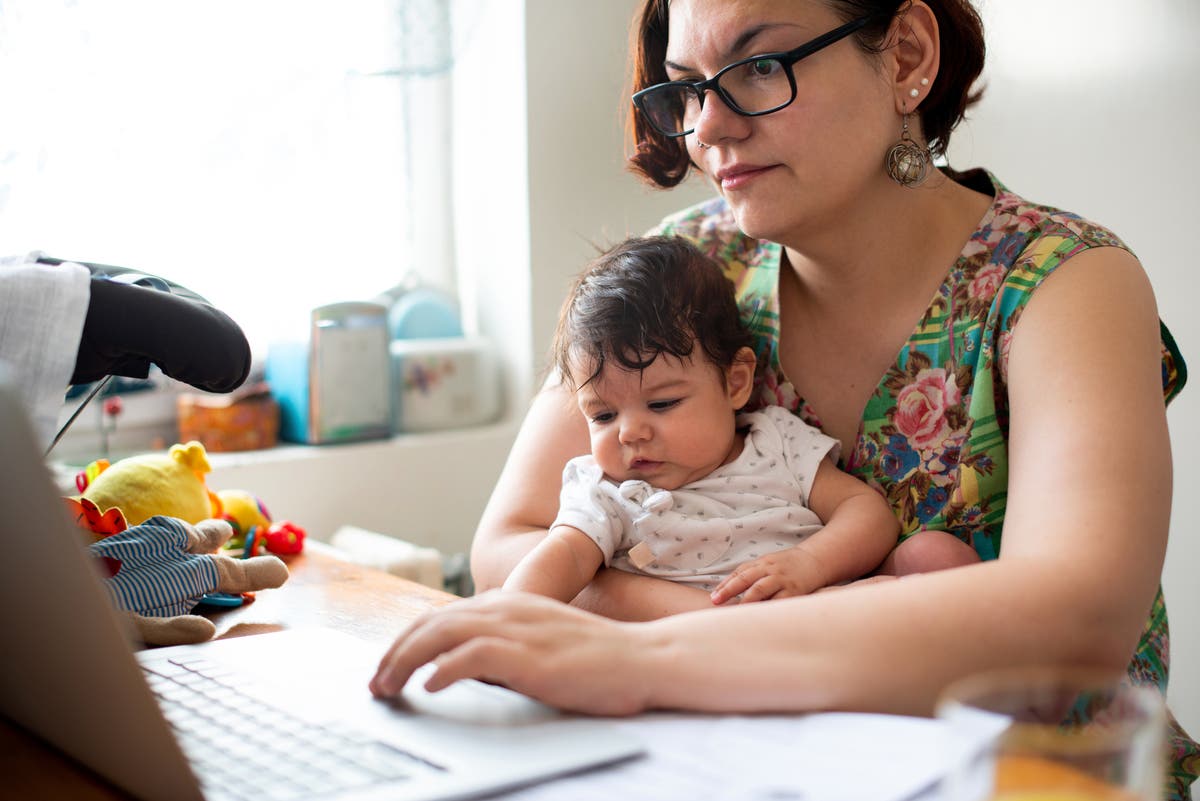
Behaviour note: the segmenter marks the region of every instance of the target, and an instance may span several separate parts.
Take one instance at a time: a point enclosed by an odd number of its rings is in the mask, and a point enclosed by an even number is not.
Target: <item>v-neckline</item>
[[[858,414],[853,442],[846,442],[839,459],[839,466],[851,470],[855,465],[851,462],[863,439],[867,422],[865,415],[871,398],[878,394],[885,385],[891,373],[900,363],[905,354],[911,352],[911,344],[921,331],[932,310],[941,298],[949,298],[950,307],[947,317],[950,326],[954,324],[953,286],[955,273],[969,257],[968,250],[971,245],[995,218],[1005,190],[987,170],[974,170],[962,175],[964,185],[977,191],[991,190],[992,199],[969,237],[965,240],[956,257],[952,260],[939,283],[892,360],[876,382]],[[779,357],[781,333],[772,344],[771,353],[772,366],[782,382],[792,387],[796,400],[796,411],[806,423],[824,431],[820,417],[805,397],[796,390],[796,386],[784,371]],[[778,320],[782,321],[779,284],[785,265],[785,249],[779,245],[775,250],[775,279],[769,307]],[[953,334],[949,339],[953,348]]]

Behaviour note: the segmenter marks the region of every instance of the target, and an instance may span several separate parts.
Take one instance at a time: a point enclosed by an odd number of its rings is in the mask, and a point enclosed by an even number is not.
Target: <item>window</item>
[[[450,189],[450,76],[455,54],[469,38],[478,0],[356,0],[350,3],[306,0],[215,0],[201,4],[153,0],[7,0],[0,7],[0,104],[6,116],[0,146],[0,253],[40,250],[51,256],[119,265],[163,276],[199,292],[242,324],[258,353],[272,340],[303,333],[309,308],[329,302],[368,299],[416,274],[428,284],[454,290]]]

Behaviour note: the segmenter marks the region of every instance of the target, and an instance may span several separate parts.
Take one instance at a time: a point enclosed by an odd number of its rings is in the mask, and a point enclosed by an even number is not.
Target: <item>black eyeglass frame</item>
[[[875,15],[866,15],[850,21],[789,51],[758,54],[734,62],[724,67],[709,79],[695,82],[683,81],[672,81],[656,84],[632,95],[632,102],[645,119],[658,133],[669,138],[684,137],[694,132],[695,127],[679,132],[668,132],[659,127],[644,106],[646,96],[667,87],[690,89],[697,97],[699,105],[703,108],[706,93],[711,90],[717,94],[729,109],[742,116],[753,117],[771,114],[789,106],[796,98],[797,90],[793,68],[795,63],[851,35],[873,21]],[[785,102],[763,111],[747,111],[739,107],[735,100],[720,86],[719,81],[723,75],[741,66],[763,60],[778,61],[784,69],[790,86],[790,96]]]

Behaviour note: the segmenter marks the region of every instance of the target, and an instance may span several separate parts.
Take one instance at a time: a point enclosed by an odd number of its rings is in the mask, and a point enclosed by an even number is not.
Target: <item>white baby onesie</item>
[[[571,459],[564,470],[559,513],[555,523],[575,527],[598,543],[607,565],[631,572],[675,580],[710,591],[740,563],[793,546],[821,528],[822,522],[807,506],[812,483],[821,462],[829,454],[836,460],[840,444],[780,407],[767,407],[761,411],[738,415],[738,428],[749,428],[740,456],[703,478],[672,491],[658,489],[639,479],[616,483],[605,477],[591,455]]]

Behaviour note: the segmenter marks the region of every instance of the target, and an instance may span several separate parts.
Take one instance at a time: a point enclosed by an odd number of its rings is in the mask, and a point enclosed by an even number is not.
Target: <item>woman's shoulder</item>
[[[1075,262],[1085,270],[1076,275],[1077,286],[1085,292],[1087,285],[1111,280],[1112,272],[1099,266],[1118,264],[1138,271],[1144,277],[1144,271],[1131,250],[1114,231],[1077,213],[1029,200],[1008,188],[992,174],[981,170],[966,174],[964,183],[983,180],[991,184],[994,202],[965,249],[962,260],[952,275],[958,277],[950,298],[963,312],[991,325],[998,335],[1000,379],[1007,380],[1007,343],[1032,298],[1047,279],[1065,262],[1090,251],[1093,255]],[[1167,327],[1160,321],[1162,348],[1164,394],[1168,401],[1177,394],[1186,380],[1186,365]],[[1115,248],[1129,255],[1115,260],[1101,256],[1104,248]],[[1071,303],[1070,295],[1063,295],[1058,302]]]
[[[974,170],[959,177],[959,181],[978,191],[991,190],[993,202],[967,242],[943,292],[950,306],[981,321],[1000,310],[1006,328],[1010,317],[1014,323],[1021,307],[1025,306],[1044,281],[1062,264],[1084,252],[1112,247],[1129,253],[1129,248],[1111,230],[1080,215],[1063,209],[1031,201],[1009,189],[988,171]]]
[[[1112,230],[1079,214],[1058,207],[1032,201],[1010,189],[991,173],[979,171],[967,178],[990,183],[994,201],[968,246],[967,255],[985,256],[987,262],[1018,270],[1049,271],[1066,259],[1083,251],[1099,247],[1113,247],[1129,251],[1128,246]]]

